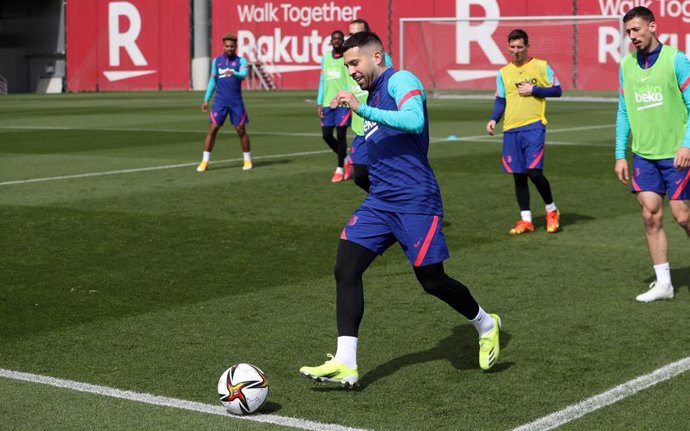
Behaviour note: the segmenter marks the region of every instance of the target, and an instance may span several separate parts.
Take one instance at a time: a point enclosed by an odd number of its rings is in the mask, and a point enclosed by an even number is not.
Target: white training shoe
[[[637,301],[646,303],[662,299],[673,299],[674,295],[674,290],[672,285],[665,285],[659,284],[655,281],[650,284],[648,291],[635,297]]]

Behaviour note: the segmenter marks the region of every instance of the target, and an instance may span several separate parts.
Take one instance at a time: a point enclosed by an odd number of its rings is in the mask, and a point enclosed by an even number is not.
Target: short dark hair
[[[638,6],[631,9],[625,14],[623,18],[623,22],[626,23],[631,20],[638,17],[641,18],[649,23],[655,22],[655,17],[652,11],[647,8],[642,6]]]
[[[366,20],[358,18],[351,21],[350,24],[362,24],[364,27],[364,31],[367,32],[371,32],[368,22]]]
[[[237,36],[234,34],[231,33],[227,33],[223,35],[222,40],[224,42],[229,40],[230,41],[237,42]]]
[[[343,32],[339,30],[336,30],[331,33],[331,38],[337,37],[338,34],[340,37],[340,38],[344,39],[344,34]]]
[[[527,34],[524,30],[520,29],[513,29],[508,35],[508,42],[519,39],[523,39],[525,45],[529,45],[528,35]]]
[[[379,37],[375,33],[371,32],[364,31],[362,32],[356,33],[346,40],[342,48],[343,52],[355,47],[361,47],[369,45],[376,45],[378,49],[383,50],[383,45]]]

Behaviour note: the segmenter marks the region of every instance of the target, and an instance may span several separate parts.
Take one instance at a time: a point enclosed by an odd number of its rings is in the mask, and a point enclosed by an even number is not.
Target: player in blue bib
[[[233,34],[227,34],[223,36],[224,54],[213,59],[211,73],[204,100],[201,108],[203,112],[207,112],[209,103],[214,92],[216,93],[212,108],[209,117],[209,128],[205,141],[202,161],[197,168],[197,172],[205,172],[209,167],[211,153],[214,147],[217,134],[228,116],[236,131],[240,140],[244,158],[243,170],[249,170],[253,167],[250,150],[250,141],[245,126],[249,121],[243,101],[241,88],[242,80],[246,78],[248,71],[247,60],[236,55],[237,43],[237,37]]]
[[[429,136],[425,93],[419,80],[411,72],[394,70],[385,65],[383,45],[375,33],[361,32],[353,35],[343,45],[344,59],[348,72],[361,88],[369,92],[366,104],[360,103],[354,94],[343,91],[336,96],[340,105],[347,106],[363,118],[371,185],[369,195],[347,223],[341,234],[335,267],[336,289],[337,350],[334,357],[321,366],[300,368],[300,374],[317,382],[329,382],[351,387],[359,380],[356,359],[359,327],[364,311],[362,275],[375,258],[396,242],[400,244],[424,290],[442,300],[473,323],[480,336],[479,362],[482,369],[487,370],[498,360],[500,317],[488,314],[479,306],[467,287],[444,272],[443,261],[450,256],[441,228],[443,212],[440,190],[428,160]]]

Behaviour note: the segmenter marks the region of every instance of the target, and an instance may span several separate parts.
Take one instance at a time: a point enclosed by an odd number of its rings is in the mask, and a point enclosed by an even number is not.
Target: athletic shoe
[[[499,357],[500,351],[499,335],[501,326],[501,320],[499,316],[495,314],[488,314],[495,321],[495,327],[487,334],[479,338],[479,358],[480,368],[483,370],[489,370],[497,361]]]
[[[353,165],[348,159],[344,164],[344,175],[343,180],[348,180],[351,178],[352,174]]]
[[[253,168],[253,164],[251,160],[245,160],[243,166],[243,170],[248,171],[246,170],[250,170]]]
[[[637,301],[646,303],[662,299],[673,299],[674,295],[674,290],[672,285],[663,285],[654,281],[649,286],[649,290],[646,292],[635,297]]]
[[[548,233],[556,233],[559,229],[560,212],[557,210],[553,211],[546,212],[546,219],[547,225],[546,229]]]
[[[302,367],[299,371],[302,376],[315,382],[340,384],[347,388],[352,388],[358,383],[358,372],[356,368],[349,368],[335,360],[332,354],[326,355],[331,359],[325,362],[323,365],[314,367]]]
[[[331,180],[332,183],[335,183],[343,181],[344,177],[342,173],[334,172],[334,173]]]
[[[535,228],[534,224],[526,221],[521,220],[516,223],[515,227],[510,229],[509,232],[510,235],[519,235],[525,233],[534,232]]]
[[[207,161],[202,161],[198,166],[196,170],[198,171],[196,172],[203,172],[207,171],[209,166],[209,162]]]

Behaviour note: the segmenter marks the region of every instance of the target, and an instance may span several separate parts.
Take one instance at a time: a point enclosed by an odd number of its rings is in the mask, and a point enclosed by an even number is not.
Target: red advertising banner
[[[67,91],[116,91],[178,89],[189,89],[190,81],[189,0],[70,0],[66,5],[67,81]]]
[[[412,71],[420,77],[428,89],[494,89],[497,70],[511,60],[507,51],[507,34],[513,29],[522,27],[530,36],[530,56],[548,60],[565,89],[598,90],[616,90],[618,81],[617,72],[621,56],[630,51],[631,47],[622,29],[621,18],[633,6],[646,6],[655,13],[660,41],[690,54],[690,0],[585,0],[562,2],[547,0],[439,0],[421,14],[418,6],[410,2],[394,1],[393,20],[396,24],[402,19],[421,16],[433,18],[443,17],[473,20],[469,21],[415,21],[404,21],[402,26],[393,25],[393,38],[404,51],[396,57],[403,62],[403,67]],[[505,20],[512,17],[543,17],[554,16],[549,20]],[[559,17],[578,15],[581,19],[559,19]],[[607,20],[594,16],[610,16]]]
[[[359,18],[366,20],[373,31],[380,35],[385,45],[390,42],[389,25],[388,2],[378,1],[325,0],[277,1],[229,0],[212,0],[212,51],[214,57],[222,54],[222,36],[226,33],[235,33],[238,37],[238,55],[247,58],[250,62],[259,60],[268,72],[272,73],[279,89],[317,89],[320,71],[320,63],[324,52],[330,49],[330,34],[336,30],[340,30],[347,35],[348,24],[351,20]]]

